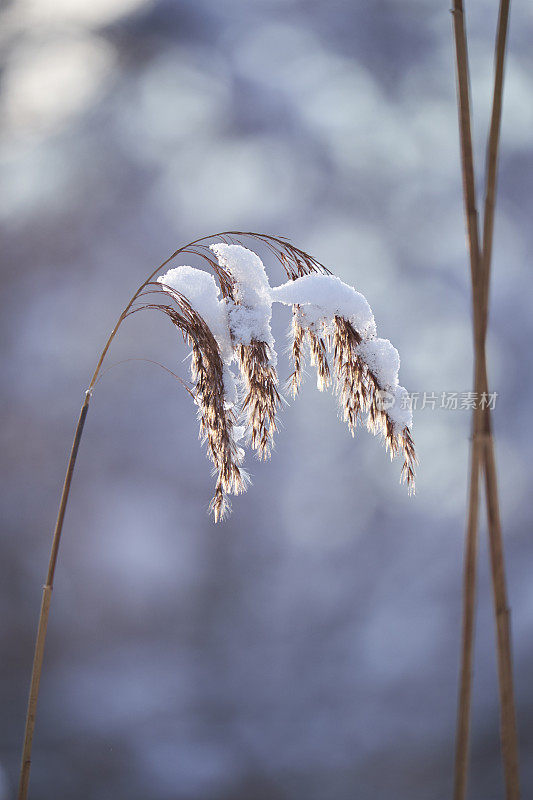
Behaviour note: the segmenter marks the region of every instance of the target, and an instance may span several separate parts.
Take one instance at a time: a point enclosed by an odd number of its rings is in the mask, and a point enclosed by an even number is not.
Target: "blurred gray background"
[[[450,4],[418,0],[307,0],[13,0],[1,12],[1,162],[2,362],[1,477],[2,507],[0,798],[12,798],[16,784],[35,628],[58,499],[76,417],[97,356],[122,307],[146,274],[183,242],[227,227],[285,234],[363,292],[374,309],[380,335],[391,339],[403,357],[400,380],[411,392],[471,390],[470,294],[461,199]],[[91,404],[69,506],[56,580],[34,750],[31,796],[36,800],[74,798],[81,800],[434,800],[451,794],[460,626],[460,599],[470,415],[467,410],[418,409],[414,432],[420,458],[417,498],[409,498],[379,442],[361,429],[354,441],[337,417],[334,397],[317,393],[310,373],[300,398],[286,409],[271,463],[248,461],[255,483],[224,525],[214,527],[206,511],[213,485],[190,398],[169,375],[150,364],[130,361],[102,377]],[[512,11],[495,242],[490,351],[501,495],[512,610],[524,796],[533,793],[531,510],[531,348],[533,124],[533,6],[518,1]],[[484,518],[482,522],[470,798],[502,798],[493,625]],[[477,162],[481,173],[489,114],[496,5],[468,1]],[[137,315],[124,326],[107,363],[135,357],[156,359],[186,376],[185,347],[165,318]],[[273,321],[281,355],[290,317],[277,306]],[[282,280],[278,265],[269,263],[273,283]],[[280,358],[280,376],[290,374],[288,359]]]

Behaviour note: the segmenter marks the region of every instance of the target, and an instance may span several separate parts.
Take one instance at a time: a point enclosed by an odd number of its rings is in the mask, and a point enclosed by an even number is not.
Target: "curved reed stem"
[[[35,648],[25,728],[23,751],[18,793],[19,800],[25,800],[28,792],[31,763],[31,756],[41,673],[43,661],[47,628],[56,566],[65,513],[75,464],[91,396],[91,391],[87,390],[78,420],[61,496],[57,520],[53,536],[47,576],[43,591]]]
[[[22,758],[18,794],[18,800],[26,800],[28,794],[31,764],[31,757],[41,674],[43,665],[47,626],[49,617],[52,591],[65,513],[69,497],[72,478],[90,400],[94,388],[99,378],[103,364],[112,342],[125,319],[132,313],[132,307],[156,275],[177,256],[185,252],[192,253],[204,259],[217,273],[224,294],[225,289],[224,274],[219,273],[217,265],[209,256],[209,251],[203,252],[204,243],[215,238],[235,240],[238,242],[240,238],[252,238],[264,245],[274,254],[285,270],[289,278],[315,271],[329,273],[327,269],[315,259],[283,238],[255,232],[226,231],[221,233],[204,236],[178,249],[153,271],[136,291],[122,312],[109,336],[99,357],[80,412],[61,496],[57,520],[53,536],[48,571],[43,593],[39,617],[26,718]]]

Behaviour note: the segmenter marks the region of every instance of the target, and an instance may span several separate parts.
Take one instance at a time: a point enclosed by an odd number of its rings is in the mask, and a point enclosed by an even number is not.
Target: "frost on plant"
[[[412,415],[406,390],[397,383],[400,361],[398,352],[388,340],[377,338],[376,324],[371,309],[363,295],[334,276],[313,274],[293,280],[273,289],[273,299],[293,307],[293,345],[294,371],[291,378],[292,393],[296,396],[300,383],[303,360],[302,349],[307,339],[311,355],[311,361],[317,368],[317,384],[320,391],[330,385],[330,369],[326,355],[332,354],[336,387],[342,415],[353,436],[358,422],[363,419],[371,432],[382,434],[391,457],[403,453],[402,478],[407,482],[410,492],[414,491],[414,483],[416,459],[411,435]]]
[[[229,276],[231,287],[227,303],[230,330],[244,390],[243,405],[251,446],[262,460],[270,456],[273,437],[276,427],[276,416],[281,400],[278,390],[278,379],[276,370],[277,356],[270,324],[272,312],[272,291],[262,262],[257,254],[241,245],[218,243],[210,247],[216,256],[219,264]]]
[[[182,332],[191,347],[192,394],[197,405],[201,432],[218,479],[211,507],[217,521],[229,508],[228,495],[244,492],[249,479],[242,467],[244,452],[241,439],[262,459],[270,457],[281,399],[277,373],[277,355],[271,329],[272,302],[292,306],[292,347],[293,370],[289,383],[294,398],[298,393],[306,352],[316,369],[318,389],[323,390],[334,384],[343,417],[353,435],[358,423],[362,420],[370,431],[381,434],[391,456],[403,455],[402,478],[413,492],[416,459],[411,435],[412,419],[407,392],[398,382],[399,354],[389,341],[378,337],[372,310],[363,295],[328,272],[312,258],[283,240],[258,237],[275,255],[286,270],[289,281],[272,289],[260,256],[241,245],[225,241],[210,245],[208,253],[200,253],[216,274],[218,285],[211,273],[188,266],[175,267],[159,277],[157,287],[168,296],[168,304],[149,304],[164,311]]]

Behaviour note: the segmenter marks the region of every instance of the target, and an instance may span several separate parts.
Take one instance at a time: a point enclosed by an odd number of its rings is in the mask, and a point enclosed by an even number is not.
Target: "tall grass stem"
[[[26,800],[28,792],[31,764],[31,756],[36,717],[39,689],[43,663],[47,628],[56,566],[62,530],[75,464],[88,410],[91,394],[88,389],[81,409],[75,433],[62,491],[58,515],[53,537],[47,576],[43,590],[34,655],[30,688],[25,727],[23,751],[18,793],[18,800]]]
[[[500,702],[500,728],[507,800],[518,800],[520,793],[519,783],[518,744],[514,695],[510,627],[498,494],[498,488],[490,410],[488,405],[483,408],[479,403],[474,412],[467,528],[465,545],[461,666],[457,726],[454,783],[454,800],[465,800],[467,786],[473,654],[479,489],[480,469],[484,474],[497,644]],[[496,40],[493,102],[487,152],[483,236],[483,249],[480,253],[471,126],[470,95],[467,41],[462,0],[454,0],[453,19],[456,61],[463,189],[471,269],[475,366],[474,381],[478,399],[488,395],[488,384],[485,343],[488,324],[488,306],[503,92],[503,81],[510,0],[501,0]]]

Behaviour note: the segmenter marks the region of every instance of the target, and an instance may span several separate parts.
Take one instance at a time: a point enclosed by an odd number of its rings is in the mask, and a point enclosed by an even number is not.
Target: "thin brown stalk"
[[[490,411],[487,407],[483,416],[484,467],[490,554],[498,651],[498,664],[501,720],[500,725],[507,797],[511,800],[518,800],[520,795],[519,774],[518,743],[514,690],[510,622],[510,611],[508,607],[503,541],[499,508],[498,487]],[[485,337],[487,329],[493,234],[503,96],[504,71],[510,6],[510,0],[501,0],[500,4],[495,49],[495,72],[491,122],[487,148],[482,267],[483,306],[481,323]],[[482,392],[488,393],[488,381],[485,362],[482,378]]]
[[[85,395],[85,399],[80,412],[62,491],[56,525],[54,531],[47,575],[43,590],[34,655],[25,727],[23,751],[18,793],[18,800],[25,800],[28,792],[30,775],[32,746],[34,733],[38,698],[51,600],[60,541],[73,473],[90,400],[91,393],[88,389]]]
[[[477,538],[479,514],[479,472],[482,454],[479,435],[480,421],[479,412],[474,412],[470,465],[470,475],[463,575],[463,616],[456,740],[454,780],[454,800],[465,800],[467,786],[472,695],[472,678],[476,585]],[[455,41],[461,158],[467,235],[470,257],[470,267],[472,286],[472,306],[474,331],[475,373],[479,371],[479,358],[482,342],[480,335],[479,274],[480,265],[478,219],[475,188],[472,143],[468,65],[468,54],[462,0],[454,0],[453,23]],[[478,380],[475,376],[475,386],[478,390]]]
[[[497,646],[500,705],[500,733],[507,800],[520,800],[519,753],[514,691],[510,614],[508,605],[503,542],[499,504],[497,477],[490,411],[487,407],[482,417],[482,429],[480,433],[484,457],[483,468],[487,509],[488,532]],[[480,381],[484,393],[488,396],[488,383],[485,362]]]
[[[488,139],[486,161],[486,179],[485,190],[482,261],[484,322],[485,329],[487,324],[493,236],[499,152],[503,97],[504,72],[510,5],[510,0],[500,0],[494,59],[495,63],[494,83],[490,129]]]
[[[463,603],[462,626],[461,663],[455,751],[454,788],[454,800],[463,800],[466,796],[468,769],[470,729],[471,699],[473,668],[473,649],[475,614],[478,519],[479,507],[479,447],[473,441],[471,447],[471,459],[467,527],[465,541],[463,576]]]
[[[463,605],[462,650],[456,745],[454,800],[465,800],[467,783],[475,606],[476,560],[479,492],[479,469],[484,471],[497,638],[501,720],[501,736],[507,799],[517,800],[520,794],[519,785],[518,750],[514,697],[510,631],[495,461],[489,408],[478,405],[474,413],[469,496],[469,507],[465,551]],[[482,254],[479,247],[470,118],[468,55],[462,1],[455,0],[453,13],[457,71],[459,120],[462,162],[463,188],[470,257],[472,285],[475,362],[475,388],[478,398],[488,393],[485,341],[486,337],[500,128],[502,105],[504,64],[510,0],[501,0],[496,43],[493,105],[487,152],[487,171]]]
[[[468,516],[465,543],[463,594],[462,644],[454,778],[454,800],[465,800],[466,794],[468,770],[471,705],[473,653],[475,610],[477,541],[479,498],[479,469],[481,458],[481,443],[479,437],[474,434],[471,446],[471,465],[469,485]],[[475,303],[478,296],[479,252],[478,217],[476,205],[473,155],[472,146],[467,44],[463,9],[461,0],[454,0],[453,22],[455,43],[463,190],[471,272],[474,334],[474,347],[477,360],[480,342],[477,332],[479,328],[479,303]],[[479,415],[474,414],[473,432],[478,425]]]

